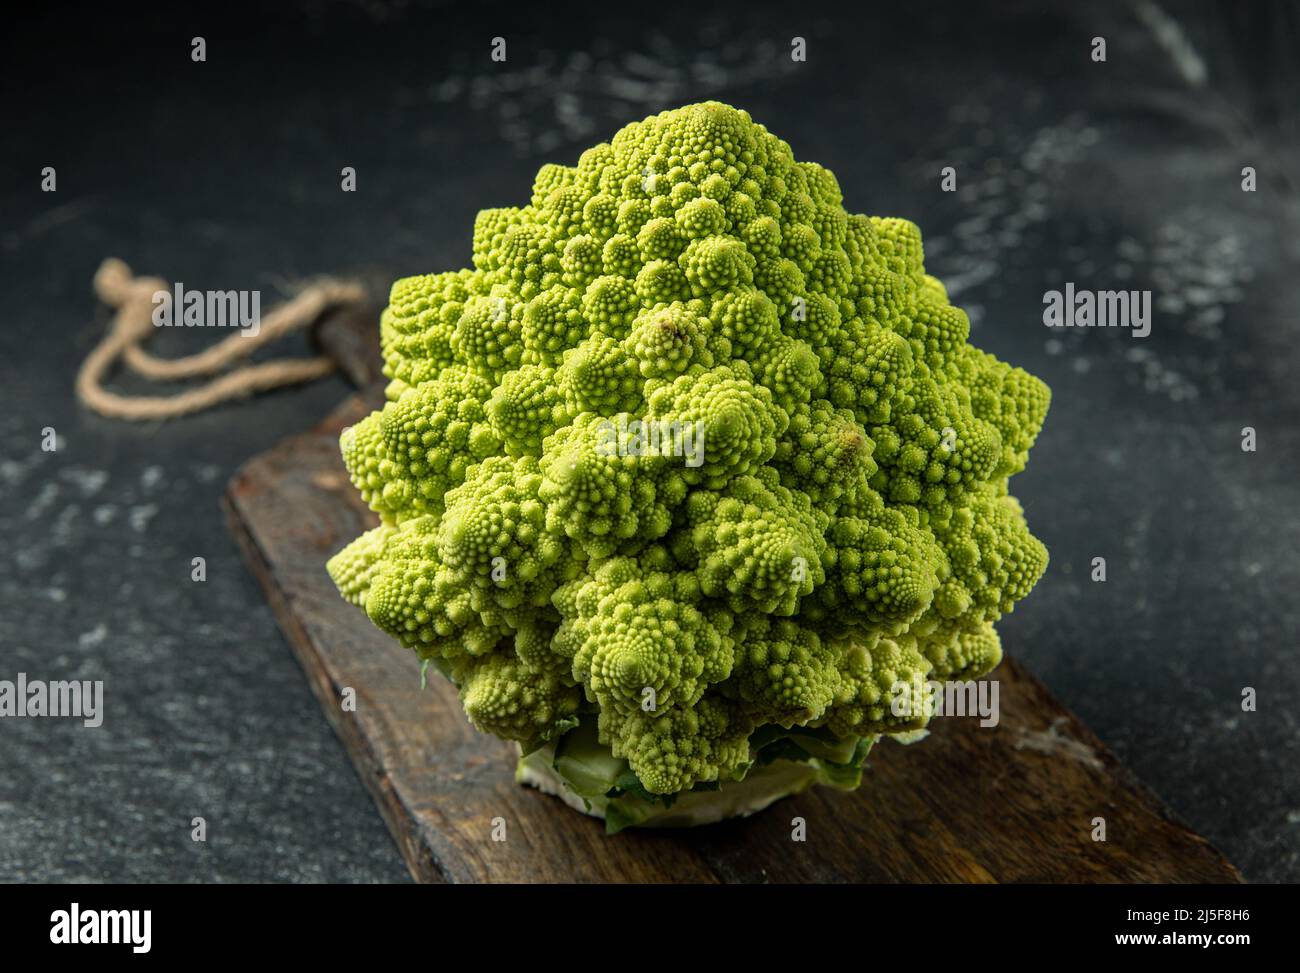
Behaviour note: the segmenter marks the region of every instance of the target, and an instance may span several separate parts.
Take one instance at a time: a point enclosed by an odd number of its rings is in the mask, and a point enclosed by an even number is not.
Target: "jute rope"
[[[171,381],[211,375],[293,331],[306,327],[332,306],[364,300],[365,290],[358,284],[327,278],[306,287],[293,298],[262,317],[257,334],[233,333],[202,352],[174,360],[156,358],[141,347],[153,330],[154,293],[171,291],[167,283],[156,277],[133,277],[128,265],[117,258],[105,259],[93,279],[97,296],[116,311],[108,333],[83,362],[76,380],[77,397],[90,409],[108,417],[138,421],[169,419],[201,411],[217,404],[270,389],[315,380],[333,371],[337,363],[328,356],[299,359],[281,359],[241,367],[192,390],[169,396],[126,396],[104,390],[103,379],[120,356],[133,371],[155,381]]]

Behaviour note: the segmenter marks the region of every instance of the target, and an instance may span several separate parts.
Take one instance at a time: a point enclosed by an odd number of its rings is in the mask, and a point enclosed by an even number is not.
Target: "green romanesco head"
[[[711,101],[645,118],[583,153],[574,166],[543,165],[525,206],[482,210],[473,229],[473,268],[398,280],[380,326],[390,401],[343,436],[343,457],[355,485],[382,523],[332,558],[328,569],[346,598],[457,683],[469,718],[481,729],[556,756],[585,732],[622,772],[605,797],[675,795],[727,786],[778,758],[820,760],[825,779],[851,787],[869,741],[923,726],[929,711],[892,706],[903,685],[984,674],[1002,655],[993,623],[1031,590],[1046,568],[1048,552],[1029,532],[1007,479],[1022,469],[1049,407],[1045,384],[969,345],[969,318],[925,270],[919,229],[904,219],[849,214],[833,173],[804,161],[745,112]]]

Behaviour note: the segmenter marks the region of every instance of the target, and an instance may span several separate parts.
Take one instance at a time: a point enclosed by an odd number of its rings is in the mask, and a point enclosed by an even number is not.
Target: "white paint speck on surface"
[[[82,648],[93,648],[104,642],[108,634],[107,624],[101,623],[91,630],[86,632],[81,633],[78,637],[78,645]]]
[[[133,507],[128,511],[128,518],[131,528],[138,532],[144,532],[147,528],[150,521],[157,513],[159,509],[158,504],[146,504]]]

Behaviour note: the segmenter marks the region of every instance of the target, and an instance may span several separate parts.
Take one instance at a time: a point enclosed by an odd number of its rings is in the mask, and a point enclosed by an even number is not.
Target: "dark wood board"
[[[997,728],[980,728],[974,718],[938,718],[928,739],[906,747],[885,740],[873,750],[862,788],[851,794],[820,788],[778,803],[755,817],[684,831],[635,831],[607,837],[601,823],[514,781],[512,748],[469,727],[451,685],[433,677],[422,691],[416,657],[373,627],[363,613],[339,598],[323,567],[327,558],[375,521],[348,481],[337,447],[339,430],[364,416],[381,396],[376,388],[352,398],[320,426],[250,460],[231,481],[224,502],[231,528],[267,595],[310,684],[387,822],[415,879],[433,882],[1238,882],[1241,876],[1206,840],[1180,823],[1042,684],[1010,657],[999,666],[1001,720]],[[806,841],[792,842],[792,817],[806,820]],[[346,687],[355,690],[356,710],[345,712],[341,701]],[[1106,841],[1093,841],[1093,818],[1106,821]],[[506,841],[493,841],[495,818],[504,819]]]

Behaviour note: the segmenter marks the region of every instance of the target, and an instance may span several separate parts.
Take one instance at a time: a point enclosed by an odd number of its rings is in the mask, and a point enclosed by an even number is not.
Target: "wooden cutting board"
[[[821,787],[781,802],[750,818],[689,830],[604,832],[603,823],[572,811],[557,799],[515,784],[513,747],[470,728],[452,686],[433,675],[422,691],[416,657],[372,626],[363,612],[340,599],[323,567],[327,558],[376,521],[351,486],[339,456],[338,434],[381,402],[372,316],[326,322],[316,335],[358,384],[373,383],[318,426],[252,459],[233,477],[223,502],[232,529],[311,685],[382,813],[414,878],[432,882],[1240,882],[1239,872],[1203,838],[1186,827],[1014,658],[1007,658],[991,676],[1000,680],[1000,724],[981,729],[976,718],[937,718],[927,739],[907,747],[885,740],[872,749],[862,788],[850,794]],[[805,841],[792,840],[794,818],[803,818]],[[1096,818],[1105,819],[1105,841],[1093,840]],[[355,711],[342,705],[348,688],[355,692]]]

